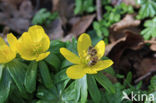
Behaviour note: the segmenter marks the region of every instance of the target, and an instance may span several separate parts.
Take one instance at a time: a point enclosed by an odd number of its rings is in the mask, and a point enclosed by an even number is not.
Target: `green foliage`
[[[131,85],[132,79],[132,74],[130,71],[125,78],[121,74],[119,79],[123,79],[123,84],[119,82],[114,84],[102,73],[105,72],[117,78],[117,75],[111,67],[97,74],[93,75],[87,75],[80,79],[76,80],[72,80],[66,76],[66,69],[73,64],[68,62],[67,62],[65,58],[61,56],[59,49],[63,47],[67,48],[76,53],[77,53],[77,39],[73,38],[72,42],[63,42],[56,40],[51,41],[51,46],[49,50],[52,54],[46,58],[47,59],[38,62],[32,61],[27,62],[20,59],[16,59],[9,63],[4,65],[0,65],[0,103],[56,103],[121,103],[122,93],[124,91],[129,94],[132,91],[139,92],[137,91],[145,92],[140,89],[143,83],[141,82],[135,86]],[[152,93],[155,89],[155,77],[153,77],[151,81],[151,85],[149,87]],[[125,103],[131,103],[133,102],[127,101],[122,102]],[[109,59],[104,57],[101,59]],[[101,39],[98,38],[96,41]]]
[[[140,2],[139,3],[141,7],[139,10],[139,12],[137,16],[138,19],[143,19],[148,17],[152,17],[156,15],[156,0],[136,0]]]
[[[113,85],[110,80],[106,77],[101,73],[101,72],[97,74],[96,73],[95,78],[99,84],[100,83],[106,90],[107,91],[113,93],[115,93],[115,89]]]
[[[32,20],[32,23],[35,24],[43,25],[43,24],[47,25],[58,17],[58,13],[56,12],[52,13],[48,11],[44,8],[43,8],[39,10],[35,15]]]
[[[9,95],[11,85],[12,81],[11,83],[11,78],[7,70],[6,71],[4,67],[3,75],[0,82],[0,103],[5,103],[5,102],[7,99]],[[1,67],[0,69],[2,69]]]
[[[88,75],[88,82],[87,80],[88,84],[88,90],[90,95],[92,99],[95,103],[100,103],[101,99],[101,97],[100,90],[99,90],[95,79],[94,76],[90,75]]]
[[[52,88],[54,84],[53,84],[50,74],[47,64],[43,61],[39,62],[39,68],[41,76],[43,83],[46,88]]]
[[[93,23],[93,27],[99,37],[103,37],[103,35],[106,39],[109,35],[109,27],[113,24],[119,21],[124,14],[127,13],[133,13],[133,7],[131,6],[127,6],[126,4],[122,3],[121,4],[114,7],[106,5],[105,8],[106,12],[104,13],[103,18],[101,21],[96,21]],[[108,41],[108,39],[104,40],[107,41]]]
[[[31,93],[35,91],[36,89],[36,84],[37,72],[37,68],[38,64],[34,62],[32,62],[28,67],[26,73],[24,84],[27,91],[27,92]]]
[[[144,28],[141,32],[141,36],[142,34],[144,38],[146,40],[148,40],[152,38],[156,37],[156,28],[155,30],[156,26],[156,18],[155,16],[152,20],[148,20],[144,23],[145,29]]]
[[[149,91],[152,92],[156,91],[156,76],[153,76],[150,82]]]
[[[77,14],[89,13],[93,13],[91,12],[95,11],[95,6],[92,4],[94,4],[93,1],[95,0],[75,0],[75,6],[74,13]]]

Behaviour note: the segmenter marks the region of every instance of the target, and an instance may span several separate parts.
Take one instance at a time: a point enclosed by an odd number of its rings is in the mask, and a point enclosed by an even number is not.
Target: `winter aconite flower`
[[[99,71],[103,70],[103,69],[107,68],[113,64],[113,61],[111,60],[99,60],[103,57],[105,50],[105,44],[103,40],[99,41],[94,48],[92,45],[90,37],[88,34],[82,33],[78,40],[77,48],[79,56],[76,56],[78,55],[72,53],[72,52],[65,48],[61,48],[60,51],[63,56],[69,61],[74,64],[67,69],[66,73],[69,78],[74,79],[79,79],[83,77],[84,75],[89,74],[95,74]]]
[[[16,46],[17,40],[15,36],[11,33],[7,35],[7,40],[9,44],[9,46],[6,44],[4,40],[0,37],[0,64],[8,63],[9,62],[13,60],[16,56]]]
[[[50,45],[50,40],[48,36],[45,32],[43,28],[42,27],[38,25],[33,25],[35,26],[30,27],[28,31],[29,32],[24,32],[20,38],[18,40],[17,50],[21,57],[26,60],[34,60],[39,61],[47,57],[47,56],[51,53],[46,51],[49,49]]]

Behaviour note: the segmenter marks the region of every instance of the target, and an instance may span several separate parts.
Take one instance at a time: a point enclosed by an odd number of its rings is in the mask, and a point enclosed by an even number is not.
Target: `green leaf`
[[[64,69],[62,70],[56,74],[54,80],[55,78],[55,83],[58,83],[65,80],[69,79],[66,74],[66,69]]]
[[[25,102],[26,100],[26,99],[22,98],[21,95],[21,94],[18,89],[16,85],[12,83],[10,92],[7,102],[8,103],[27,103]],[[30,100],[32,98],[32,94],[29,94],[29,98],[28,97],[27,100],[29,99]],[[18,99],[17,100],[17,98],[18,98]]]
[[[90,75],[89,74],[87,79],[88,85],[88,90],[90,95],[94,102],[95,103],[100,103],[101,99],[101,95],[98,87],[95,80],[94,76]]]
[[[50,44],[50,51],[51,53],[60,54],[60,49],[61,47],[65,47],[65,43],[61,41],[57,40],[52,40]]]
[[[88,92],[87,91],[88,87],[87,82],[87,76],[85,75],[84,77],[78,80],[77,79],[80,89],[81,93],[80,91],[81,95],[81,101],[80,99],[81,103],[86,103],[87,101]]]
[[[95,77],[98,83],[100,84],[109,92],[115,93],[115,89],[113,85],[109,79],[103,74],[101,73],[103,72],[99,72],[99,73],[95,75]]]
[[[53,84],[50,74],[48,67],[44,61],[40,61],[42,62],[39,62],[39,68],[41,76],[42,79],[45,86],[45,87],[49,88],[53,87],[54,84]]]
[[[2,65],[0,65],[0,82],[2,77],[3,71],[4,66]]]
[[[130,71],[127,75],[126,79],[124,80],[124,84],[125,88],[126,86],[130,86],[130,85],[132,81],[132,73]]]
[[[94,12],[95,10],[95,6],[92,4],[94,4],[94,0],[77,0],[75,1],[75,5],[74,14],[78,15],[76,14],[90,13]]]
[[[52,53],[44,60],[53,67],[54,67],[55,71],[59,71],[59,68],[61,63],[60,59],[54,54]]]
[[[72,63],[65,59],[62,63],[61,68],[63,69],[72,65],[74,65]]]
[[[28,66],[25,78],[24,83],[25,87],[27,91],[27,92],[31,93],[35,91],[36,89],[36,84],[37,70],[37,62],[30,62],[32,63]]]
[[[76,0],[75,3],[76,8],[74,10],[74,14],[81,14],[82,10],[82,0]]]
[[[150,92],[156,91],[156,76],[153,76],[151,79],[149,88]]]
[[[141,9],[140,7],[139,13],[137,17],[139,19],[143,19],[149,17],[154,17],[152,16],[156,15],[156,2],[153,0],[142,0],[141,5]]]
[[[47,25],[51,22],[58,17],[58,13],[56,12],[52,13],[48,11],[46,10],[48,9],[43,8],[39,10],[35,15],[32,20],[33,25],[34,24],[38,24],[42,25],[43,24],[47,24]]]
[[[63,92],[70,80],[67,76],[66,73],[66,69],[64,69],[62,70],[55,75],[54,77],[54,81],[57,87],[59,93],[61,94]]]
[[[26,92],[24,86],[24,82],[25,74],[26,70],[25,70],[27,66],[21,62],[17,61],[19,60],[15,60],[7,64],[7,70],[8,70],[10,75],[15,83],[19,90],[22,94],[22,96],[26,97]]]
[[[72,52],[76,54],[78,54],[77,51],[77,42],[76,38],[73,37],[72,40],[72,42],[66,42],[66,48],[70,50]]]
[[[156,28],[155,30],[156,26],[156,18],[155,16],[152,20],[148,20],[144,23],[145,29],[142,30],[141,33],[146,41],[147,40],[148,40],[152,38],[156,37]]]
[[[12,83],[11,78],[6,68],[5,68],[3,72],[2,78],[0,82],[0,103],[7,103],[4,101],[6,101],[9,95],[11,83]]]
[[[55,94],[56,90],[54,87],[54,89],[52,88],[53,89],[48,89],[42,86],[40,86],[38,87],[37,96],[39,98],[45,100],[53,101],[58,99],[57,96],[56,92]]]
[[[80,88],[77,83],[77,81],[74,81],[63,91],[61,101],[62,99],[63,103],[71,103],[69,102],[74,103],[78,103],[78,102],[80,95]]]

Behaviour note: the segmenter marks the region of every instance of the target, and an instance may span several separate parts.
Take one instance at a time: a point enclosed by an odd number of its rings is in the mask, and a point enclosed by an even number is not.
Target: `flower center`
[[[88,48],[87,55],[86,59],[88,66],[92,66],[96,64],[98,60],[99,59],[97,55],[97,50],[93,47],[91,46]]]
[[[33,50],[34,54],[39,55],[41,52],[42,54],[42,52],[41,48],[42,50],[41,45],[39,42],[34,42],[33,46],[34,44],[34,46]]]

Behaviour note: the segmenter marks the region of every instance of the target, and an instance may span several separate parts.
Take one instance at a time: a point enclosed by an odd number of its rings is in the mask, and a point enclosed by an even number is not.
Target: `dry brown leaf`
[[[151,44],[150,48],[152,51],[156,51],[156,38],[151,38],[153,39],[144,41],[144,43],[148,43]]]
[[[139,25],[139,21],[137,21],[133,19],[133,15],[129,15],[129,14],[125,16],[125,18],[117,23],[113,24],[110,28],[110,34],[109,38],[111,43],[114,42],[119,39],[123,37],[125,37],[125,31],[128,31],[126,30],[134,32],[137,34],[141,33],[140,32]]]
[[[150,47],[150,48],[152,51],[156,51],[156,44],[152,44]]]
[[[49,35],[50,39],[61,39],[63,36],[64,32],[62,28],[62,22],[60,18],[59,18],[55,20],[51,23],[45,27],[47,34]]]
[[[136,20],[134,19],[134,15],[127,14],[121,21],[112,25],[111,28],[115,31],[117,31],[124,28],[131,27],[135,27],[139,25],[140,24],[140,20]]]
[[[53,6],[53,10],[51,11],[56,11],[60,14],[59,15],[61,18],[64,28],[66,28],[66,25],[69,19],[74,16],[74,10],[75,0],[52,0]]]
[[[107,45],[106,44],[105,55],[107,56],[114,46],[118,44],[119,42],[127,40],[126,39],[126,37],[123,37],[114,42]]]
[[[156,58],[144,58],[139,65],[134,65],[134,66],[136,69],[136,73],[138,76],[142,76],[148,73],[149,72],[156,70]]]
[[[94,18],[95,18],[95,14],[90,15],[84,16],[80,18],[81,17],[74,17],[70,19],[69,24],[72,25],[72,29],[71,30],[62,40],[63,41],[71,41],[72,39],[72,37],[76,37],[85,32],[86,32],[86,31],[91,24]]]
[[[72,28],[70,33],[71,33],[77,36],[82,33],[86,32],[87,28],[91,25],[92,22],[95,17],[95,14],[91,14],[93,15],[84,16],[78,21],[74,24]]]
[[[62,41],[65,41],[63,42],[68,41],[72,41],[72,38],[76,36],[72,34],[69,34],[63,38],[62,37]]]
[[[140,36],[142,35],[136,34],[130,31],[126,31],[125,34],[126,34],[126,38],[125,41],[121,41],[116,44],[111,50],[109,54],[109,55],[114,61],[119,62],[120,58],[125,50],[128,49],[137,50],[141,48],[142,48],[143,42],[143,38]]]
[[[136,0],[123,0],[121,1],[128,5],[130,5],[136,8],[137,8],[141,7],[137,4],[136,5]]]

